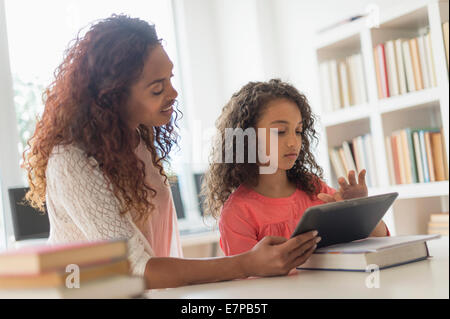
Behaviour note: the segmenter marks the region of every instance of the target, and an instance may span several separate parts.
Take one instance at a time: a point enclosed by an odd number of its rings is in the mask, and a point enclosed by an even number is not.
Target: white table
[[[254,278],[216,283],[196,285],[169,289],[149,290],[144,297],[156,299],[268,299],[349,298],[361,299],[366,298],[381,298],[385,299],[398,298],[449,298],[449,243],[448,236],[428,242],[429,250],[432,257],[426,260],[387,269],[379,271],[379,288],[368,288],[366,283],[368,276],[374,276],[375,274],[360,272],[326,271],[300,271],[288,276],[264,278]]]

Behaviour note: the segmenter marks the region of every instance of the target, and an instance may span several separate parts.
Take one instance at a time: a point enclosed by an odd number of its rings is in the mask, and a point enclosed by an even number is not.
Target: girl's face
[[[165,125],[170,121],[173,111],[173,106],[178,93],[173,87],[171,81],[172,76],[173,64],[166,53],[162,46],[159,45],[152,49],[148,57],[141,75],[137,82],[132,85],[130,92],[131,94],[127,104],[126,115],[126,120],[130,128],[135,129],[141,124],[151,127],[156,127]]]
[[[278,169],[287,170],[291,169],[294,165],[296,160],[299,156],[302,144],[302,133],[303,127],[301,114],[297,104],[292,101],[283,98],[274,100],[268,103],[261,117],[256,125],[257,129],[264,128],[266,133],[266,154],[269,155],[272,151],[270,148],[270,135],[275,133],[278,140],[278,153]],[[271,132],[270,128],[277,128],[278,132]]]

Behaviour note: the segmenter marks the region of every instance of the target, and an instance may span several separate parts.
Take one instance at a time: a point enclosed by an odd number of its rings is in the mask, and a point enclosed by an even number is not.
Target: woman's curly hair
[[[244,163],[236,162],[236,139],[233,139],[233,145],[225,145],[225,133],[227,128],[247,130],[245,129],[252,128],[256,129],[256,125],[263,113],[268,103],[277,99],[288,99],[297,105],[301,113],[303,126],[301,151],[293,167],[287,171],[288,179],[311,197],[318,194],[320,190],[320,180],[323,175],[323,170],[316,162],[315,158],[311,151],[311,144],[318,141],[317,133],[314,127],[316,119],[312,112],[306,97],[293,86],[278,79],[273,79],[268,82],[251,82],[244,86],[241,90],[234,94],[230,100],[224,107],[221,114],[216,122],[217,134],[214,139],[209,168],[204,175],[201,194],[203,198],[203,208],[206,213],[218,218],[223,205],[234,190],[242,184],[246,184],[256,186],[258,181],[259,169],[256,163],[249,163],[247,154],[244,155]],[[233,149],[234,163],[225,163],[225,151]],[[248,139],[244,139],[244,150],[248,150],[249,143]]]
[[[148,195],[155,196],[157,191],[145,183],[145,164],[135,156],[133,143],[138,133],[152,155],[153,164],[167,180],[162,164],[167,158],[172,146],[177,143],[177,136],[173,126],[179,114],[166,125],[159,127],[148,127],[141,124],[136,132],[130,132],[124,120],[125,105],[130,95],[130,88],[140,76],[151,50],[161,44],[154,26],[142,20],[124,15],[113,15],[92,25],[82,38],[79,33],[72,45],[65,51],[64,59],[55,72],[55,79],[44,92],[43,96],[45,107],[42,118],[38,120],[34,134],[28,142],[28,147],[23,154],[24,166],[27,171],[30,190],[25,197],[32,206],[44,211],[46,191],[46,170],[50,155],[55,146],[72,144],[82,149],[87,156],[95,159],[115,195],[120,202],[122,214],[133,208],[139,218],[148,216],[155,206],[148,200]]]

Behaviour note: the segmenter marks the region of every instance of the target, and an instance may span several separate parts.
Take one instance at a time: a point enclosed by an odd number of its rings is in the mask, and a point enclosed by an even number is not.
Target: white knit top
[[[152,164],[151,154],[141,142],[136,151],[137,156],[146,163],[146,182],[157,190],[157,196],[150,200],[156,207],[148,221],[144,224],[135,223],[133,217],[133,211],[120,216],[119,202],[108,185],[95,159],[86,157],[84,151],[72,145],[55,147],[49,159],[46,174],[47,185],[46,194],[46,204],[50,222],[50,231],[49,244],[56,244],[126,238],[128,241],[128,258],[134,275],[143,276],[147,262],[152,256],[169,257],[181,257],[182,255],[176,216],[172,197],[169,186],[163,182],[163,178]]]

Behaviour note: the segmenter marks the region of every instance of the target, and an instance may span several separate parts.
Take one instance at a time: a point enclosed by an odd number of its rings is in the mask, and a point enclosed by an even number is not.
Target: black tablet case
[[[323,247],[340,243],[350,242],[356,240],[366,238],[370,235],[397,197],[399,193],[389,193],[380,195],[347,200],[315,206],[308,208],[303,215],[291,237],[313,230],[317,230],[322,240],[317,244],[317,248]]]

